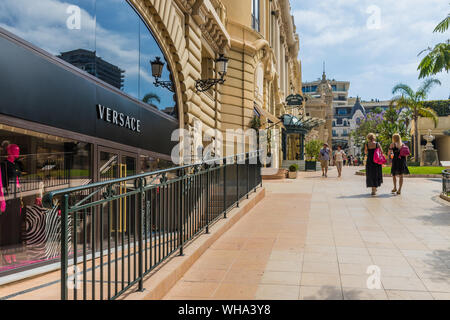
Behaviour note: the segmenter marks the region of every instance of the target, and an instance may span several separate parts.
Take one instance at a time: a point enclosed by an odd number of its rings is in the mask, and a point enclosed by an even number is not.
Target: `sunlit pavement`
[[[442,186],[441,179],[406,178],[402,196],[391,195],[392,178],[385,178],[377,196],[372,197],[369,189],[365,188],[365,177],[355,175],[356,167],[345,167],[343,177],[338,179],[336,169],[330,171],[328,178],[322,178],[320,172],[300,173],[297,180],[269,181],[264,183],[268,195],[210,248],[201,257],[167,295],[166,299],[450,299],[450,206],[438,197]]]

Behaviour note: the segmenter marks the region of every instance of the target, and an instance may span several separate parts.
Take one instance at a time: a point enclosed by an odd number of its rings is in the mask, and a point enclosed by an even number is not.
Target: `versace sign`
[[[135,132],[141,132],[141,120],[131,117],[105,106],[98,104],[97,107],[98,119],[105,121],[118,126],[126,128]]]

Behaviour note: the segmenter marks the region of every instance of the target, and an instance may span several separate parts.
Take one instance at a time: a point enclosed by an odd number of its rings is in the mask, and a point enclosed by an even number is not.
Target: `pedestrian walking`
[[[372,188],[372,195],[376,195],[378,186],[379,188],[383,182],[382,165],[374,162],[374,158],[376,149],[378,148],[382,149],[378,142],[376,140],[375,134],[369,133],[367,137],[367,142],[365,145],[365,153],[367,157],[366,164],[366,184],[367,188]]]
[[[329,147],[327,143],[325,143],[324,142],[323,147],[320,151],[319,155],[319,159],[321,163],[322,172],[322,176],[327,177],[328,172],[328,168],[330,159],[330,151]]]
[[[397,193],[397,195],[401,195],[403,185],[403,181],[404,175],[408,175],[410,174],[409,170],[407,166],[407,156],[410,154],[409,149],[402,141],[400,134],[394,134],[392,138],[392,144],[390,145],[388,157],[389,155],[392,159],[391,174],[393,178],[394,188],[391,193]],[[397,177],[399,177],[399,188],[397,191]]]
[[[341,177],[342,173],[343,166],[344,164],[344,160],[346,156],[345,152],[343,151],[341,146],[339,146],[338,145],[337,150],[334,154],[334,161],[336,165],[338,173],[338,177]]]

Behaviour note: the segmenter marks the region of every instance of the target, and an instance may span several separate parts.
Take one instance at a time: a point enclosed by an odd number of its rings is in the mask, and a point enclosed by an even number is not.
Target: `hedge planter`
[[[308,171],[317,171],[317,162],[315,161],[306,161],[305,164],[305,170]]]
[[[297,177],[297,172],[289,172],[288,176],[290,180],[291,179],[296,179]]]

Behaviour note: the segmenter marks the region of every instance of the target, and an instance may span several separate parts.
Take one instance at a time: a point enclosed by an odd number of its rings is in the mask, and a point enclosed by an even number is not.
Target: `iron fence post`
[[[253,183],[254,187],[254,191],[256,194],[257,188],[257,167],[258,159],[258,155],[256,152],[255,158],[256,157],[254,165],[253,163],[254,173],[254,179]]]
[[[236,156],[236,204],[237,208],[239,208],[239,156]]]
[[[69,195],[65,194],[63,198],[63,203],[61,215],[61,300],[67,300],[68,298],[68,242],[68,215],[69,199]]]
[[[206,177],[207,181],[206,186],[206,232],[204,233],[209,234],[209,218],[211,202],[210,195],[210,170],[209,165],[206,165],[207,172]]]
[[[180,200],[181,204],[179,210],[179,241],[180,251],[179,256],[184,256],[183,249],[184,240],[183,239],[183,225],[184,221],[183,217],[185,208],[185,178],[185,170],[181,168],[180,172],[180,176],[181,176],[179,192]]]
[[[139,197],[139,228],[138,226],[139,234],[138,240],[139,242],[139,252],[138,259],[139,267],[138,265],[139,281],[139,286],[138,291],[142,292],[143,290],[144,292],[143,285],[143,219],[145,216],[145,206],[142,204],[145,203],[144,180],[144,178],[140,178],[139,181],[139,186],[140,190]]]
[[[226,166],[227,168],[226,159],[224,163],[223,174],[224,180],[223,184],[224,192],[223,190],[224,197],[223,201],[224,213],[224,217],[226,220],[227,216],[227,211],[226,202],[227,192],[226,187],[227,189],[226,182]]]
[[[250,186],[249,181],[249,173],[250,167],[249,169],[250,163],[250,158],[249,154],[246,154],[246,160],[247,182],[247,199],[249,199]]]

